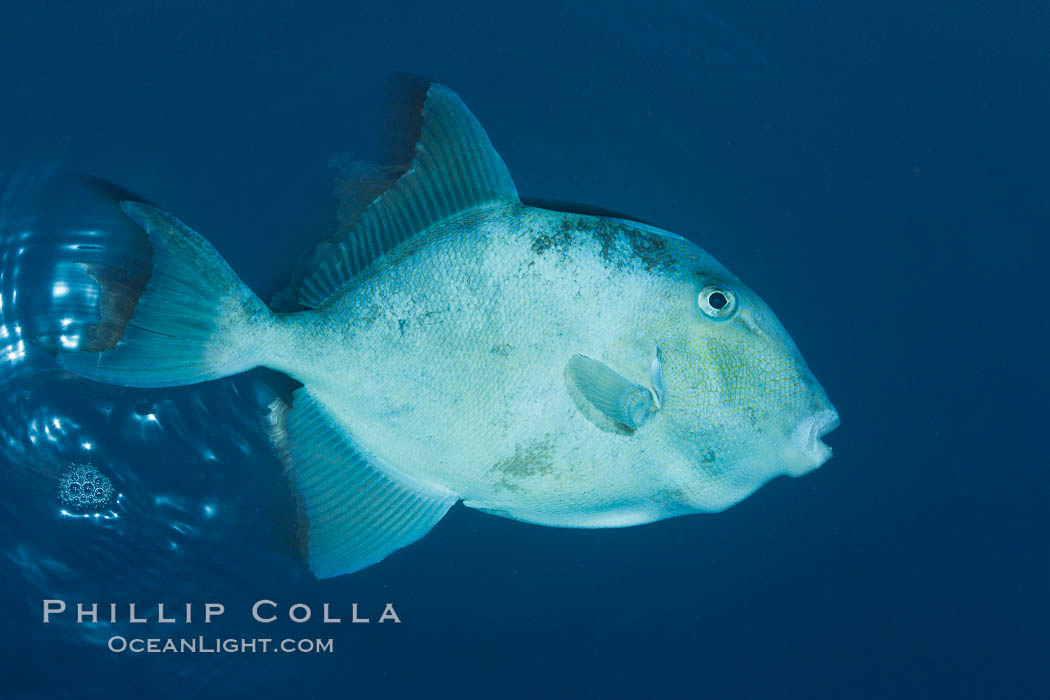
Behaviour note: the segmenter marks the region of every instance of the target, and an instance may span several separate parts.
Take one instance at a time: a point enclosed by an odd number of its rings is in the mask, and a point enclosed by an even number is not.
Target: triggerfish
[[[821,437],[839,424],[837,412],[770,308],[713,257],[683,237],[634,221],[524,206],[507,168],[475,117],[452,90],[433,83],[423,105],[421,133],[407,171],[361,213],[356,225],[300,263],[296,310],[270,308],[251,291],[205,239],[168,213],[143,202],[124,201],[121,208],[149,234],[153,271],[135,299],[116,275],[92,274],[100,286],[100,326],[120,330],[112,344],[59,355],[61,366],[92,380],[134,387],[166,387],[207,381],[264,366],[286,374],[303,386],[271,405],[266,425],[296,496],[308,566],[320,578],[366,568],[425,535],[457,501],[489,513],[540,525],[586,528],[633,526],[683,514],[720,511],[740,501],[777,474],[804,475],[831,457]]]

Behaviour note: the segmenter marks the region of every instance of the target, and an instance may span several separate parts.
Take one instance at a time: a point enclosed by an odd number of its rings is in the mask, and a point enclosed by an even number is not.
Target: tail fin
[[[97,381],[136,387],[155,387],[185,385],[242,372],[257,365],[250,334],[251,328],[271,312],[241,281],[213,247],[204,238],[167,213],[147,204],[123,202],[120,207],[147,232],[153,247],[153,271],[137,301],[116,304],[114,297],[128,297],[127,290],[110,284],[115,276],[100,274],[97,269],[87,269],[101,287],[99,328],[123,328],[121,337],[112,348],[99,352],[78,352],[59,355],[59,363],[72,372]]]

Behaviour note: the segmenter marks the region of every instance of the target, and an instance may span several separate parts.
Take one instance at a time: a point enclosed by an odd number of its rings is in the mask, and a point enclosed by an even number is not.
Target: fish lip
[[[839,413],[834,409],[828,409],[816,415],[813,429],[815,439],[819,440],[820,438],[836,429],[841,423]]]
[[[793,445],[798,449],[818,466],[824,462],[832,456],[832,449],[822,441],[822,437],[832,431],[840,425],[840,418],[835,408],[820,411],[805,418],[797,425],[791,437]]]

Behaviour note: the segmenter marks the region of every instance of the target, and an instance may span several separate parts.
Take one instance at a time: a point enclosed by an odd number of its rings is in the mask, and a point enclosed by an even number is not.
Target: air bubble
[[[81,513],[90,513],[109,506],[117,494],[110,479],[99,472],[97,468],[91,465],[73,464],[64,471],[59,480],[59,499],[65,507]]]

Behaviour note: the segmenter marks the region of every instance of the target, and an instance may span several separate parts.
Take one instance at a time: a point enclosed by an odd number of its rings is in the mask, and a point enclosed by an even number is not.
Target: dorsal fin
[[[504,162],[492,146],[484,130],[459,97],[444,85],[431,84],[423,107],[421,132],[410,167],[387,191],[374,200],[354,227],[342,239],[321,244],[307,264],[312,270],[303,277],[298,293],[299,304],[316,309],[361,271],[389,250],[451,215],[497,201],[518,201],[517,191]]]

